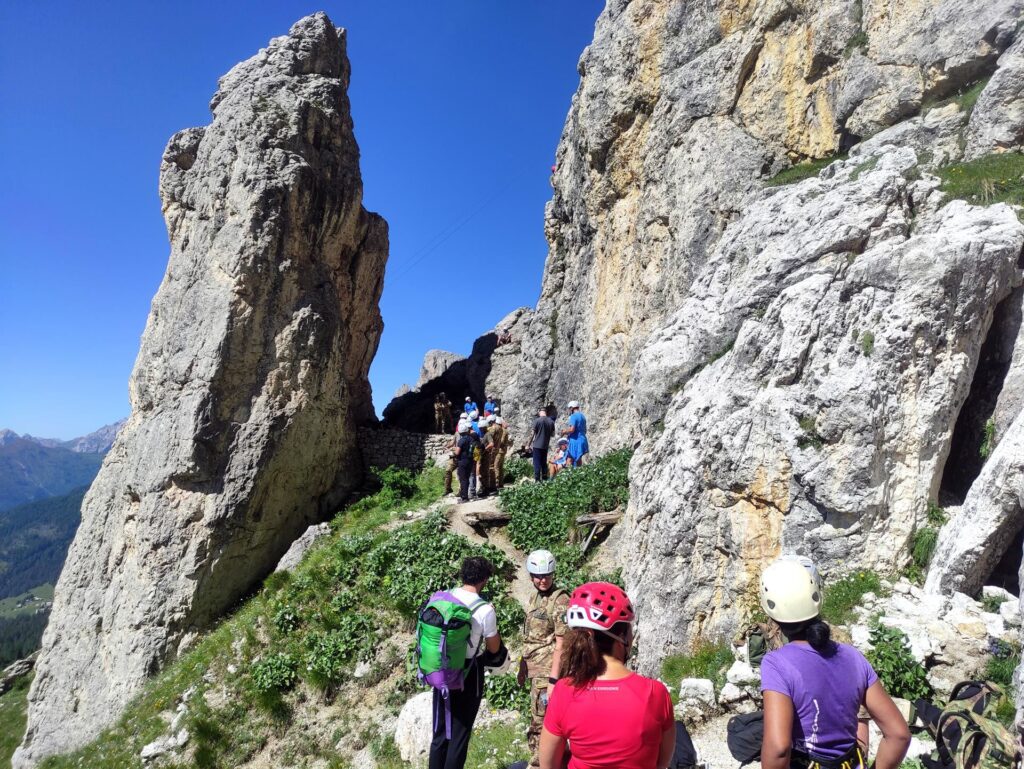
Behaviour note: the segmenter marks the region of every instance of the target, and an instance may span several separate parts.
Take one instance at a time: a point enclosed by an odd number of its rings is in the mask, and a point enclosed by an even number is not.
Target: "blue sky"
[[[208,103],[219,76],[310,12],[324,9],[337,25],[347,27],[353,72],[350,95],[362,162],[366,206],[389,219],[392,245],[381,306],[386,328],[370,375],[376,406],[380,411],[400,384],[415,381],[423,352],[434,347],[467,353],[474,339],[514,307],[536,303],[544,261],[543,206],[550,197],[549,171],[572,94],[578,85],[577,59],[590,40],[603,0],[443,0],[439,2],[360,0],[313,5],[300,2],[41,2],[2,3],[0,26],[6,32],[0,55],[0,280],[0,426],[47,437],[73,438],[128,414],[127,383],[151,300],[165,271],[168,247],[157,191],[159,160],[167,140],[177,129],[209,123]],[[454,291],[464,277],[478,299],[471,305],[453,306]]]

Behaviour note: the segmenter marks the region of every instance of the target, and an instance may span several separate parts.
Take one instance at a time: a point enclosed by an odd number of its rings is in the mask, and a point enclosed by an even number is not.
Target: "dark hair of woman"
[[[584,688],[605,672],[606,666],[604,655],[613,655],[616,639],[607,634],[585,628],[570,628],[564,638],[564,644],[561,659],[561,675],[569,679],[575,688]],[[611,632],[618,637],[620,643],[624,643],[630,630],[629,623],[619,623],[614,625]]]
[[[805,641],[814,649],[827,657],[834,652],[836,647],[831,638],[831,627],[818,616],[809,620],[798,623],[777,623],[783,633],[789,641]]]

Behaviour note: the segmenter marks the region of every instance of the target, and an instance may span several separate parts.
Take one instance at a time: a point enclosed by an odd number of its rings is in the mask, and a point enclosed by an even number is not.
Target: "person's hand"
[[[523,687],[526,681],[528,673],[528,666],[524,659],[521,658],[517,675],[517,682],[518,686]]]
[[[549,699],[548,691],[545,689],[540,692],[539,697],[539,701],[541,705],[542,709],[546,709]]]

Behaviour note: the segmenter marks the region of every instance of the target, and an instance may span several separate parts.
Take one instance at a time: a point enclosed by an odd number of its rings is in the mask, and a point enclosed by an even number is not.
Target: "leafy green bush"
[[[913,658],[905,634],[900,630],[877,624],[871,631],[869,640],[874,648],[865,655],[890,695],[910,700],[921,698],[929,699],[932,693],[924,667]]]
[[[256,662],[252,667],[251,674],[253,682],[257,690],[262,693],[268,693],[284,691],[293,687],[298,682],[297,665],[293,657],[285,653],[276,653],[268,656]]]
[[[563,472],[548,482],[519,485],[501,492],[501,504],[512,516],[507,532],[513,543],[525,553],[540,548],[553,550],[566,542],[578,516],[593,512],[611,511],[628,500],[628,465],[633,451],[624,449],[603,456],[590,464]]]
[[[273,615],[272,622],[277,631],[283,635],[289,634],[298,628],[299,624],[299,618],[298,614],[293,607],[286,605],[281,605]]]
[[[730,644],[726,640],[715,641],[701,640],[696,644],[691,653],[671,655],[664,658],[662,665],[661,677],[669,690],[674,702],[678,699],[679,683],[686,678],[701,678],[713,681],[716,691],[720,691],[725,682],[725,676],[734,659]]]
[[[833,583],[825,585],[821,616],[827,622],[833,624],[847,624],[853,617],[853,609],[860,605],[863,595],[869,592],[877,594],[881,591],[881,584],[878,575],[868,570],[851,574]]]
[[[926,516],[929,524],[935,527],[940,527],[947,522],[948,518],[945,510],[937,504],[933,502],[929,502],[928,504]]]
[[[516,456],[507,460],[504,466],[503,473],[505,484],[513,484],[522,479],[532,477],[533,473],[532,463],[524,458]]]
[[[413,478],[414,490],[408,497],[410,488],[406,479],[412,475],[406,470],[391,469],[378,472],[378,479],[382,486],[380,490],[353,503],[335,517],[332,526],[337,533],[360,535],[369,533],[391,520],[396,514],[424,507],[440,498],[443,493],[444,471],[437,466],[429,466]]]
[[[497,709],[518,710],[523,716],[530,714],[529,687],[519,687],[515,675],[508,675],[487,675],[485,682],[485,695],[490,706]]]
[[[373,620],[360,612],[342,615],[339,629],[326,632],[315,632],[308,635],[305,641],[306,652],[304,657],[306,676],[316,685],[325,688],[339,682],[344,672],[355,659],[368,660],[375,651],[378,640]]]
[[[381,491],[392,497],[395,501],[410,498],[417,492],[417,484],[415,476],[410,470],[393,466],[384,469],[374,468],[372,472],[381,486]]]

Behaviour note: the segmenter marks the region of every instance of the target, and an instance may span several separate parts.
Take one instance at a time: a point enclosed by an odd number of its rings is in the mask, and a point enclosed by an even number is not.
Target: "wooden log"
[[[467,511],[462,513],[462,517],[465,522],[473,526],[484,525],[497,525],[504,524],[510,521],[511,517],[510,513],[500,510],[481,510],[479,511]]]
[[[612,525],[618,522],[624,516],[624,511],[620,509],[607,512],[595,513],[587,514],[577,517],[576,523],[582,525],[591,524],[608,525]]]

